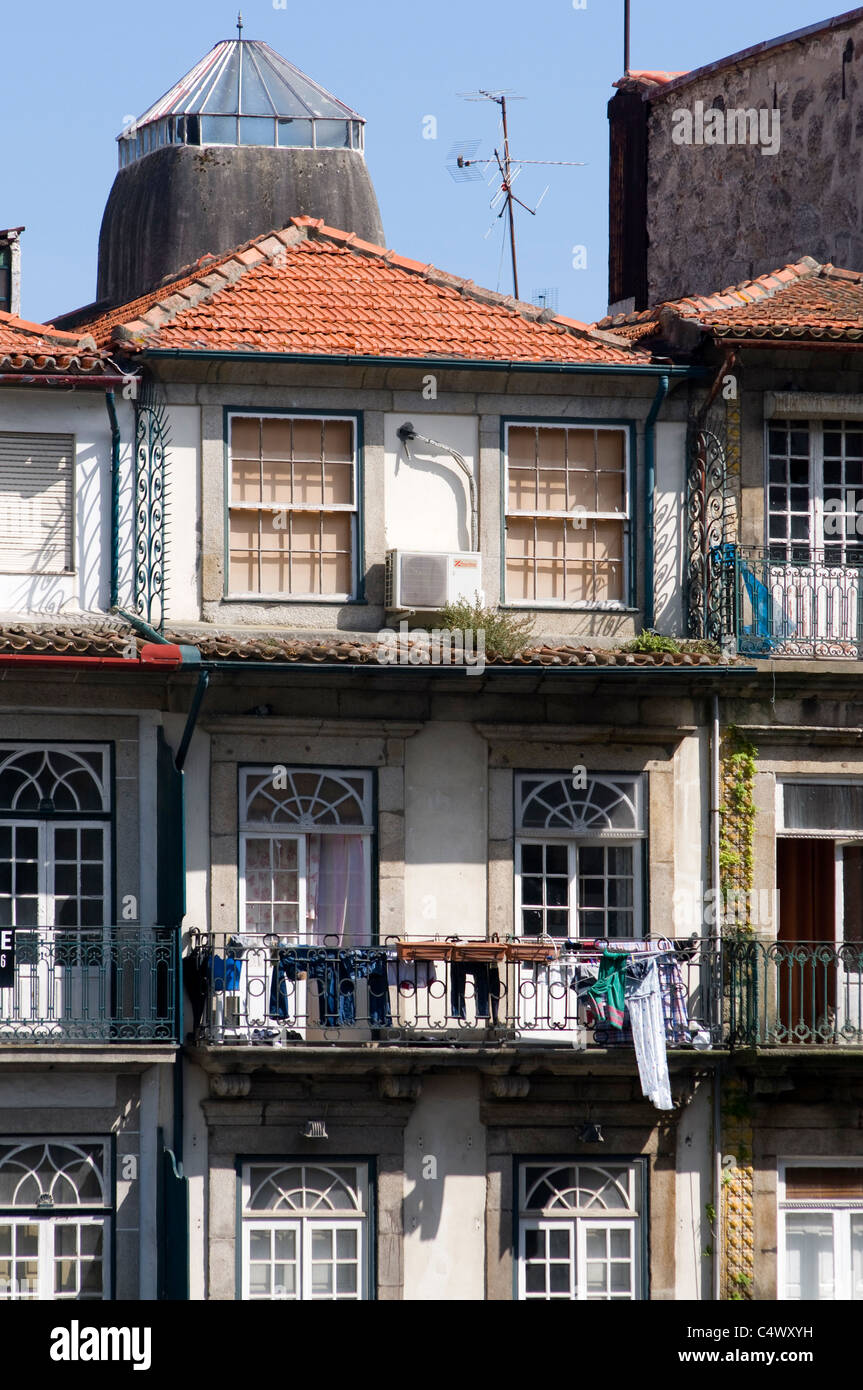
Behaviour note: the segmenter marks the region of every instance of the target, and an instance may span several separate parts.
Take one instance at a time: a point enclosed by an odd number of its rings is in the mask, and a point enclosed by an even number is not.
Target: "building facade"
[[[857,520],[863,465],[859,355],[863,276],[807,259],[734,291],[585,325],[489,292],[301,215],[124,304],[68,315],[61,330],[0,313],[0,1294],[4,1299],[548,1301],[854,1299],[863,1288],[863,837]]]

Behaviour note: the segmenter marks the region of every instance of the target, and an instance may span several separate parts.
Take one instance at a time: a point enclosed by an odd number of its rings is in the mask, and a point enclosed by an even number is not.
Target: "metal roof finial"
[[[244,27],[243,20],[242,12],[239,12],[237,21],[238,35],[239,39],[242,40],[242,32]]]

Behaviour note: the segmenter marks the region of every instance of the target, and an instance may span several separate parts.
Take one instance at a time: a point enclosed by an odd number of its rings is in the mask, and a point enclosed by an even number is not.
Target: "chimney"
[[[20,234],[25,230],[24,226],[0,231],[0,309],[20,317]]]

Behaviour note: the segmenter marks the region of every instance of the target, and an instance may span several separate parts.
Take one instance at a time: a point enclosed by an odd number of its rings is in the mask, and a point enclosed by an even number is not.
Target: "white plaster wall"
[[[110,580],[110,508],[111,431],[103,390],[57,391],[45,387],[0,392],[0,430],[13,432],[72,433],[75,439],[74,573],[33,575],[0,573],[0,617],[16,616],[51,617],[106,610]],[[134,409],[117,391],[115,399],[121,435],[121,471],[129,473],[134,439]]]
[[[702,906],[705,893],[710,886],[708,872],[710,777],[709,730],[701,729],[697,734],[684,738],[678,748],[674,763],[674,934],[687,935],[696,932],[709,935],[714,928],[704,920]]]
[[[428,725],[405,745],[405,934],[416,938],[438,933],[485,939],[487,932],[487,744],[467,723],[442,722]]]
[[[685,636],[682,584],[683,572],[685,520],[686,423],[664,422],[656,425],[656,457],[654,579],[655,608],[654,625],[660,633],[672,636]]]
[[[405,1133],[404,1270],[404,1301],[484,1301],[485,1292],[486,1141],[479,1114],[479,1076],[426,1077]]]
[[[711,1299],[712,1295],[712,1260],[702,1255],[714,1238],[707,1220],[706,1205],[715,1201],[713,1186],[713,1111],[711,1083],[701,1082],[680,1120],[677,1133],[675,1223],[675,1300]]]
[[[476,478],[477,474],[478,422],[476,416],[424,415],[406,411],[385,416],[385,528],[387,548],[427,551],[470,551],[470,490],[467,478],[451,456],[417,440],[408,443],[410,461],[396,431],[409,420],[419,433],[451,447],[463,456]]]
[[[171,405],[169,414],[170,430],[167,461],[169,485],[165,522],[165,548],[168,559],[168,588],[166,614],[169,621],[197,621],[200,616],[201,601],[200,590],[201,488],[201,412],[199,407]]]

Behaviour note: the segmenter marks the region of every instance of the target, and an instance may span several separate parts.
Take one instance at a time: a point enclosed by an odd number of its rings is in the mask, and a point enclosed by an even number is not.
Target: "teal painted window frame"
[[[637,611],[637,583],[638,527],[641,514],[637,486],[637,420],[632,417],[594,417],[574,416],[509,415],[500,417],[500,609],[516,612],[534,612],[622,614]],[[624,522],[624,536],[625,596],[623,600],[592,603],[548,603],[512,602],[508,600],[506,586],[507,480],[508,454],[507,439],[509,426],[526,426],[622,429],[628,433],[626,478],[629,513]]]
[[[241,605],[340,607],[367,604],[366,592],[364,480],[364,416],[362,411],[344,411],[324,409],[232,406],[227,404],[223,409],[223,447],[224,457],[223,534],[224,580],[221,602]],[[237,595],[229,593],[230,571],[230,492],[231,484],[230,419],[235,416],[345,420],[353,422],[355,431],[355,476],[356,498],[353,574],[353,594],[350,598],[302,597],[281,594],[271,595],[263,594]]]

